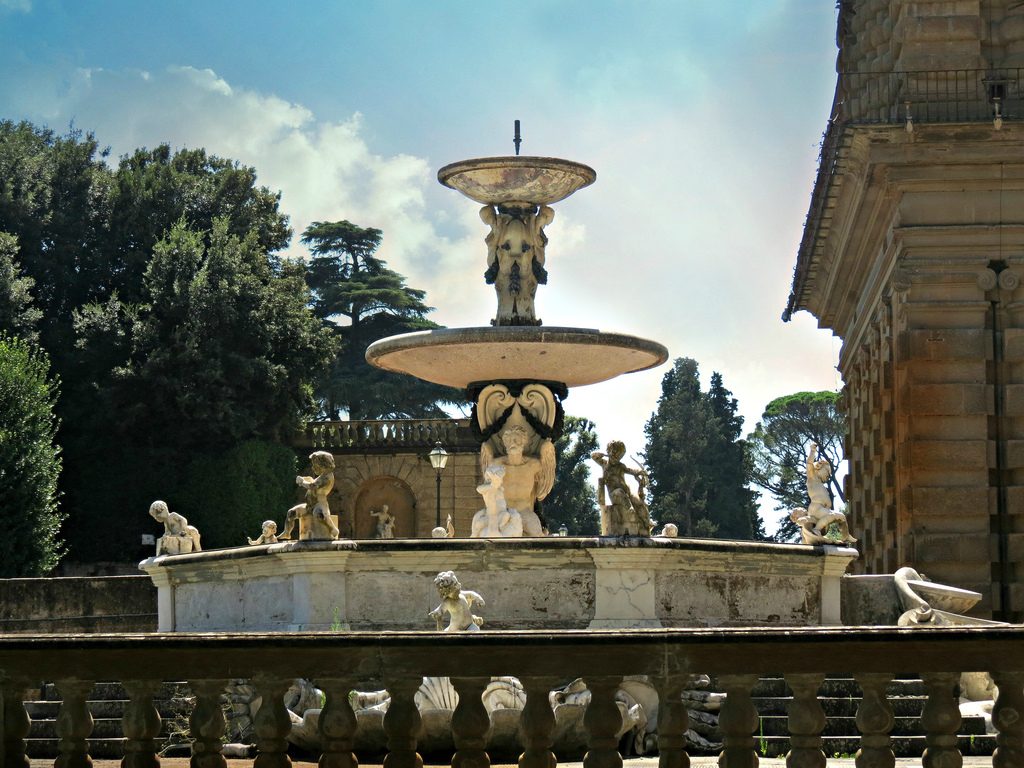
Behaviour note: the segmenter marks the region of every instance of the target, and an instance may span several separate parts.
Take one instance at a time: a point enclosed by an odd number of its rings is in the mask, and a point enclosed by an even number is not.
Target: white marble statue
[[[535,297],[538,285],[547,283],[547,274],[544,267],[547,238],[542,229],[553,220],[554,212],[549,206],[542,205],[534,211],[529,209],[500,211],[488,204],[479,210],[482,221],[491,227],[485,240],[488,251],[488,268],[485,274],[486,283],[494,285],[498,301],[498,312],[492,324],[497,326],[518,325],[541,325],[535,314]]]
[[[389,505],[383,504],[380,511],[370,510],[369,514],[377,519],[375,538],[380,539],[395,539],[396,517],[389,512]]]
[[[277,534],[277,523],[273,520],[267,520],[262,523],[260,536],[255,539],[247,537],[248,544],[252,546],[257,545],[272,544],[277,543],[278,539]]]
[[[452,515],[448,513],[445,526],[438,526],[432,529],[431,533],[431,537],[436,539],[447,538],[455,538],[455,530]]]
[[[155,520],[164,525],[164,534],[156,540],[156,549],[155,556],[185,554],[201,551],[200,534],[196,527],[189,525],[186,518],[178,513],[170,511],[165,501],[157,500],[152,503],[149,509],[150,516]]]
[[[339,538],[339,530],[331,514],[327,498],[333,489],[335,481],[334,475],[335,463],[333,455],[326,451],[316,451],[309,456],[315,477],[301,476],[296,477],[296,484],[305,490],[306,501],[288,510],[285,525],[285,531],[277,538],[290,541],[296,522],[299,530],[298,535],[299,540],[331,540]]]
[[[443,631],[447,632],[470,631],[479,631],[483,622],[482,618],[473,614],[471,610],[474,605],[485,607],[484,599],[478,593],[464,589],[453,571],[446,571],[438,574],[433,581],[441,598],[440,604],[433,610],[428,613],[428,617],[435,620],[437,630],[441,632],[445,613],[450,616],[449,624]]]
[[[607,446],[607,453],[595,452],[591,454],[592,460],[600,466],[603,472],[598,484],[598,501],[601,508],[601,533],[605,536],[616,536],[629,535],[650,536],[653,525],[645,498],[645,491],[648,481],[646,470],[628,467],[621,460],[625,453],[625,445],[620,441],[611,441]],[[626,474],[636,478],[638,485],[637,494],[631,493],[626,480]]]
[[[663,527],[660,536],[672,538],[678,537],[678,526],[673,523],[666,523]]]
[[[503,488],[504,498],[509,508],[517,511],[522,520],[523,536],[538,537],[548,535],[541,520],[536,511],[537,502],[547,496],[554,484],[555,466],[554,444],[549,440],[539,441],[539,456],[529,455],[525,452],[530,441],[530,435],[526,428],[518,423],[504,427],[499,435],[506,455],[495,455],[490,443],[484,443],[481,450],[481,467],[486,476],[489,467],[496,465],[504,468]]]
[[[476,490],[482,496],[485,507],[474,515],[471,526],[471,538],[481,538],[523,537],[524,528],[522,516],[517,510],[508,506],[503,485],[507,474],[507,469],[499,464],[492,464],[484,470],[484,483],[478,486]]]
[[[826,460],[817,458],[817,443],[811,442],[806,463],[806,485],[810,502],[807,508],[799,507],[790,511],[790,519],[798,525],[801,531],[801,537],[804,544],[818,544],[849,545],[858,542],[850,534],[845,514],[832,509],[832,503],[827,486],[832,469]]]

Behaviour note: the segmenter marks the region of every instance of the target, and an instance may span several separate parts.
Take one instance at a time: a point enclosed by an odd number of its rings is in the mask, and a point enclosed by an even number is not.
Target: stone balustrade
[[[927,746],[922,765],[931,768],[961,765],[956,736],[960,715],[955,694],[959,671],[991,671],[1000,691],[993,714],[998,746],[991,763],[998,768],[1024,766],[1024,626],[897,628],[696,629],[609,631],[517,631],[462,633],[409,632],[83,635],[0,636],[3,766],[28,766],[24,741],[31,723],[23,705],[28,690],[43,680],[54,680],[63,698],[57,720],[60,753],[56,764],[65,768],[87,768],[92,718],[85,703],[93,681],[121,680],[131,699],[123,716],[125,768],[156,768],[160,722],[152,696],[158,681],[188,679],[197,700],[189,722],[195,768],[224,768],[221,739],[226,727],[219,696],[228,678],[250,678],[264,701],[255,722],[258,768],[290,767],[286,749],[290,722],[282,696],[294,677],[312,678],[327,694],[319,725],[324,747],[320,763],[324,768],[356,768],[352,747],[357,724],[347,696],[350,689],[386,685],[393,699],[383,723],[387,741],[386,768],[422,768],[416,745],[421,720],[412,699],[422,676],[450,676],[461,696],[451,722],[455,768],[487,768],[487,721],[479,694],[491,676],[514,675],[522,680],[528,699],[521,718],[522,768],[553,768],[552,717],[546,694],[553,682],[581,675],[594,696],[583,721],[590,740],[584,768],[619,768],[622,763],[615,734],[621,720],[612,697],[623,675],[647,674],[668,705],[658,707],[660,767],[687,768],[686,736],[688,713],[678,694],[691,673],[714,674],[727,697],[719,717],[725,743],[718,764],[723,768],[755,768],[757,716],[750,693],[759,676],[782,674],[795,694],[788,715],[791,750],[786,763],[792,768],[818,768],[827,764],[820,742],[827,722],[816,695],[825,674],[852,673],[863,691],[855,721],[863,736],[856,764],[861,768],[893,767],[889,733],[894,717],[884,689],[895,673],[915,673],[924,679],[929,697],[921,721]]]
[[[394,451],[398,449],[429,449],[439,442],[450,452],[461,449],[475,451],[479,449],[479,443],[473,438],[469,419],[393,419],[387,420],[322,421],[309,423],[304,431],[297,436],[296,445],[306,448],[329,450],[339,455],[349,451],[364,453],[379,450]]]

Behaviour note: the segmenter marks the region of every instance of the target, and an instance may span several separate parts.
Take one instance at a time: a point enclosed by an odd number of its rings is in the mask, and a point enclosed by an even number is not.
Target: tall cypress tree
[[[741,439],[742,419],[737,413],[737,403],[717,372],[713,374],[708,392],[701,391],[698,364],[690,358],[678,358],[664,378],[657,408],[647,423],[645,459],[651,477],[652,515],[660,523],[675,522],[683,535],[745,539],[764,538],[757,512],[755,493],[748,488],[749,466]]]

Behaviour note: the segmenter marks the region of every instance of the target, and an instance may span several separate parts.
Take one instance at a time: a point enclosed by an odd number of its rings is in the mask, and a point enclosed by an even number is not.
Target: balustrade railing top
[[[383,450],[393,452],[408,449],[418,450],[431,447],[440,442],[449,453],[464,450],[474,451],[479,449],[479,443],[473,438],[469,419],[393,419],[387,420],[327,421],[311,422],[298,437],[298,444],[304,447],[330,450],[336,453],[354,452],[363,453]]]
[[[224,768],[221,739],[226,729],[220,697],[227,679],[248,678],[264,702],[256,716],[257,764],[264,768],[288,768],[287,737],[292,726],[282,698],[293,677],[311,678],[325,691],[326,701],[318,722],[325,766],[356,767],[352,750],[358,725],[348,694],[358,684],[377,683],[388,688],[392,701],[383,722],[389,768],[422,768],[416,744],[421,722],[414,698],[423,676],[449,676],[460,697],[450,724],[455,751],[451,765],[487,767],[488,718],[480,696],[491,676],[516,675],[527,695],[521,718],[522,768],[551,768],[556,762],[551,750],[554,721],[547,695],[552,686],[580,675],[593,694],[584,720],[589,746],[584,768],[621,768],[617,733],[622,721],[613,696],[624,675],[648,674],[659,694],[658,745],[661,766],[687,766],[686,739],[688,712],[680,693],[691,673],[715,674],[725,696],[719,719],[723,743],[720,768],[757,766],[755,731],[760,721],[750,695],[760,676],[783,674],[794,694],[788,715],[791,766],[825,766],[821,737],[828,723],[817,696],[826,673],[851,672],[863,691],[855,721],[862,735],[857,766],[892,766],[893,710],[885,694],[894,672],[920,674],[928,694],[920,724],[926,743],[924,766],[960,766],[957,732],[961,720],[955,693],[961,671],[991,671],[1000,691],[993,713],[997,747],[991,763],[999,768],[1024,766],[1024,626],[1007,627],[718,629],[571,631],[213,634],[53,635],[0,637],[0,684],[3,694],[2,740],[6,765],[28,766],[24,753],[31,723],[22,703],[38,680],[54,680],[63,700],[57,719],[60,753],[56,765],[86,767],[93,720],[85,701],[95,680],[121,680],[130,698],[123,719],[126,765],[155,766],[160,719],[152,703],[157,681],[187,678],[197,700],[189,721],[195,765]]]

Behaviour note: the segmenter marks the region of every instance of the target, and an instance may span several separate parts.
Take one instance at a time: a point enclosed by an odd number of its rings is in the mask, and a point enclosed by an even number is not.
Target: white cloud
[[[16,12],[22,12],[27,13],[32,11],[32,0],[0,0],[0,9]]]

